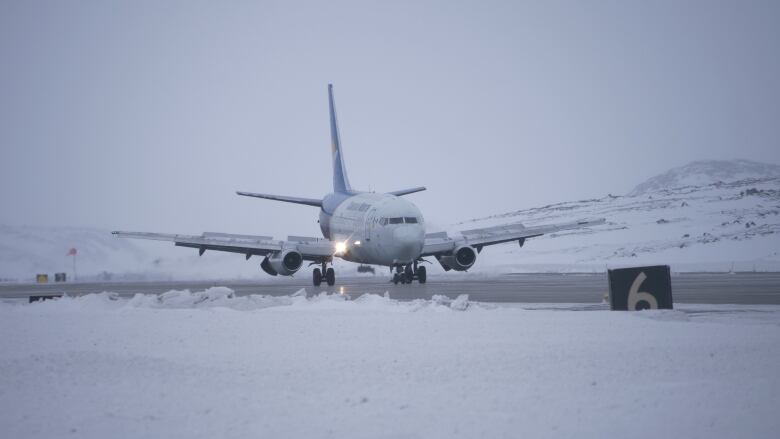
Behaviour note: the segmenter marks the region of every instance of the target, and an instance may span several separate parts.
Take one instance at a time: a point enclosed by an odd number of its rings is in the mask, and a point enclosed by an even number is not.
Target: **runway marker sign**
[[[610,309],[617,310],[673,309],[670,269],[668,265],[659,266],[637,267],[608,270]]]

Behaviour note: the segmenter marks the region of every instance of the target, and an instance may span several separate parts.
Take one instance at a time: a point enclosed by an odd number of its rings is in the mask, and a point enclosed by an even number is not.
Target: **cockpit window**
[[[371,206],[370,204],[366,203],[361,203],[351,202],[347,208],[349,210],[363,212],[367,211]]]
[[[418,224],[418,218],[414,217],[395,217],[393,218],[383,218],[379,219],[379,224],[383,226],[390,224],[404,224],[402,223],[411,224]]]

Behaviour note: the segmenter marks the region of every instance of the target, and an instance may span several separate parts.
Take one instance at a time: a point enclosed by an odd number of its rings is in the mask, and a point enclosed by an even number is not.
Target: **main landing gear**
[[[326,264],[324,261],[322,264],[322,268],[315,268],[313,271],[313,286],[320,286],[323,280],[326,281],[327,285],[332,286],[335,284],[335,270],[331,267],[326,269]]]
[[[392,282],[397,285],[398,283],[405,284],[411,284],[416,279],[421,285],[427,282],[427,276],[426,267],[418,265],[417,260],[412,264],[408,264],[405,266],[396,266],[396,271],[393,276]]]

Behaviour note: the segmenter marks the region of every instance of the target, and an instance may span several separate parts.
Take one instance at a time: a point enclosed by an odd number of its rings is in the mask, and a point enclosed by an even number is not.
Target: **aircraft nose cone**
[[[424,233],[420,227],[408,227],[400,227],[394,231],[394,243],[397,251],[398,259],[410,262],[418,257],[422,249],[424,242]]]

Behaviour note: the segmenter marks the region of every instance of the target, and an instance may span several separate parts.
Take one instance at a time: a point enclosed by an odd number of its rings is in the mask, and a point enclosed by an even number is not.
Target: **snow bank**
[[[418,300],[403,302],[391,299],[387,291],[383,297],[375,294],[362,294],[352,301],[349,295],[339,294],[330,294],[324,291],[308,296],[306,290],[302,289],[288,296],[249,295],[237,296],[231,288],[218,286],[195,292],[188,290],[173,290],[160,294],[136,294],[130,298],[121,296],[112,292],[106,292],[70,297],[68,296],[29,304],[19,301],[0,302],[0,307],[7,306],[29,308],[37,310],[74,311],[145,308],[159,309],[224,308],[248,311],[276,307],[289,307],[296,310],[372,310],[412,312],[424,309],[464,311],[469,309],[468,295],[460,295],[454,300],[442,295],[436,295],[430,300]]]
[[[338,295],[296,293],[287,297],[237,296],[225,287],[196,292],[172,291],[162,295],[125,298],[107,293],[28,304],[0,302],[0,433],[9,438],[189,437],[193,438],[272,437],[588,437],[774,438],[780,427],[775,411],[780,403],[780,307],[708,306],[686,305],[677,310],[649,312],[570,311],[597,307],[525,309],[515,306],[491,306],[438,296],[428,301],[399,302],[380,295],[364,295],[354,300]]]

